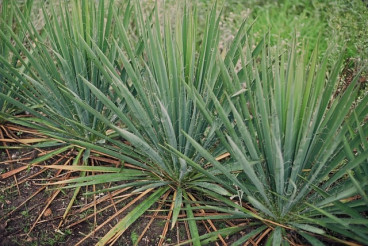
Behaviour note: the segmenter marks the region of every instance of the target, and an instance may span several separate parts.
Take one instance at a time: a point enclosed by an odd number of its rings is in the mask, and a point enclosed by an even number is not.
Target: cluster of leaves
[[[161,16],[156,8],[148,14],[144,14],[138,0],[116,9],[112,0],[107,3],[83,0],[71,2],[60,7],[58,16],[53,9],[43,9],[45,26],[41,34],[15,3],[8,6],[18,16],[10,22],[5,17],[1,19],[0,39],[6,51],[1,57],[0,75],[4,86],[0,99],[15,108],[29,112],[32,117],[19,117],[13,112],[1,111],[0,118],[34,129],[58,141],[58,149],[33,161],[33,165],[70,149],[77,150],[71,165],[53,165],[47,167],[67,172],[67,177],[51,184],[74,190],[74,194],[63,216],[65,220],[82,187],[93,186],[92,195],[103,192],[127,193],[124,199],[116,199],[114,206],[128,197],[133,199],[113,216],[97,226],[96,231],[130,208],[130,210],[99,240],[98,245],[113,244],[135,222],[153,206],[163,200],[170,204],[165,229],[182,221],[188,224],[189,241],[196,245],[208,243],[248,228],[253,229],[232,243],[238,245],[255,238],[277,245],[305,240],[314,245],[321,245],[325,239],[348,244],[343,238],[363,243],[368,240],[366,216],[368,201],[368,152],[366,115],[368,96],[356,102],[358,76],[339,96],[335,95],[342,63],[341,56],[329,73],[328,57],[319,61],[317,45],[311,56],[299,52],[294,43],[288,51],[270,52],[268,36],[254,44],[250,36],[251,26],[244,21],[225,52],[219,53],[220,21],[215,4],[207,17],[204,29],[198,30],[198,17],[196,7],[181,6],[173,24],[165,14]],[[213,220],[218,219],[234,220],[243,222],[200,236],[197,220]],[[114,167],[107,163],[96,165],[96,152],[119,160]],[[201,217],[195,216],[194,211],[217,211],[216,215]],[[22,27],[21,37],[12,27],[13,22]],[[109,188],[96,190],[96,186],[107,183]],[[71,180],[71,172],[80,174]],[[22,67],[14,66],[14,58]]]

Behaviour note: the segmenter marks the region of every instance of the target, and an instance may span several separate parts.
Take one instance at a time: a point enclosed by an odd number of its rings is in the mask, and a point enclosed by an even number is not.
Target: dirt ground
[[[74,189],[59,189],[54,186],[44,185],[59,179],[64,176],[73,177],[74,173],[66,173],[59,170],[45,168],[45,165],[54,164],[60,164],[71,160],[75,154],[71,151],[56,156],[41,164],[35,165],[30,165],[34,159],[43,155],[38,149],[26,148],[0,149],[0,245],[75,245],[111,217],[115,216],[112,220],[81,243],[80,245],[93,245],[115,225],[126,214],[133,208],[130,207],[116,217],[115,214],[136,197],[125,192],[119,195],[119,191],[101,193],[94,196],[84,196],[85,190],[92,191],[94,187],[82,188],[76,197],[68,216],[63,221],[63,215],[73,197]],[[169,196],[160,204],[154,204],[150,211],[133,224],[113,245],[132,245],[139,240],[138,245],[175,245],[188,239],[188,224],[184,221],[179,221],[177,226],[170,230],[162,237],[165,225],[170,223],[165,217],[171,206],[164,202],[173,198]],[[198,222],[200,235],[204,234],[210,229],[207,222]],[[21,139],[37,138],[28,133],[20,133],[13,132],[12,136]],[[224,221],[214,222],[217,229],[225,228],[227,225]],[[147,229],[156,208],[165,212],[160,212],[151,223]],[[14,143],[5,142],[0,144],[10,147],[19,146]],[[226,239],[232,241],[240,237],[240,234]],[[40,151],[52,152],[52,148],[47,148]],[[95,215],[94,211],[104,210]],[[107,195],[113,196],[115,199],[109,199]],[[142,238],[139,236],[146,230]],[[95,201],[97,206],[91,206]],[[108,188],[104,186],[95,188]],[[185,215],[181,214],[178,219]]]
[[[53,178],[56,174],[55,170],[46,169],[38,166],[32,166],[13,176],[0,180],[0,202],[1,206],[0,215],[0,245],[74,245],[82,239],[92,231],[95,225],[94,216],[74,226],[69,227],[72,223],[82,219],[93,213],[93,208],[88,209],[80,213],[78,211],[87,204],[91,202],[91,198],[86,198],[81,195],[78,196],[73,206],[72,216],[68,217],[68,221],[64,225],[58,226],[62,220],[62,216],[68,205],[73,195],[73,190],[64,190],[58,193],[52,201],[51,200],[55,195],[55,190],[50,187],[42,185]],[[10,151],[13,160],[16,159],[23,161],[15,161],[10,164],[5,161],[9,161],[4,154],[2,155],[0,167],[0,172],[5,173],[23,167],[28,160],[21,160],[26,158],[30,155],[28,150]],[[133,241],[137,240],[141,232],[150,219],[144,217],[121,237],[116,243],[116,245],[133,245]],[[160,235],[162,228],[166,221],[156,221],[150,228],[146,235],[156,235],[150,238],[144,237],[139,245],[156,245],[160,239]],[[101,213],[96,216],[96,225],[100,224],[117,210],[130,201],[128,199],[126,202],[119,204],[114,208],[110,208]],[[107,226],[81,244],[88,245],[94,244],[111,228]],[[175,230],[168,233],[166,241],[176,240],[176,233]],[[108,201],[100,206],[103,207],[108,206]],[[123,214],[115,219],[116,222]]]

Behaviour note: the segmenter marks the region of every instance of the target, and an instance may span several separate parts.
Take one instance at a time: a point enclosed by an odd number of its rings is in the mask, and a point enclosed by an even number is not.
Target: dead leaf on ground
[[[52,215],[52,210],[49,208],[45,210],[47,211],[44,212],[44,217],[48,217]]]
[[[37,240],[37,238],[33,237],[28,237],[26,240],[26,242],[32,242]]]

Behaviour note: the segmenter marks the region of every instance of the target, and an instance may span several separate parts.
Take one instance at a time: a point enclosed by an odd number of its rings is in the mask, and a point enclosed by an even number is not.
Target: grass
[[[222,19],[221,30],[223,34],[223,41],[226,47],[226,42],[231,39],[232,35],[245,17],[251,21],[256,20],[254,24],[254,36],[260,40],[266,32],[270,32],[271,45],[279,45],[280,42],[287,46],[296,34],[299,40],[308,43],[308,50],[309,56],[312,52],[318,41],[321,56],[324,55],[328,47],[334,46],[333,52],[328,52],[332,60],[336,60],[340,53],[346,48],[344,59],[352,58],[357,59],[366,60],[367,54],[367,27],[368,11],[364,2],[360,0],[344,1],[345,0],[322,1],[315,0],[311,1],[286,0],[278,1],[263,0],[241,1],[228,1],[219,1],[222,11]],[[205,10],[215,1],[201,1],[199,0],[195,3],[201,6],[199,10]],[[174,4],[167,3],[171,7]]]

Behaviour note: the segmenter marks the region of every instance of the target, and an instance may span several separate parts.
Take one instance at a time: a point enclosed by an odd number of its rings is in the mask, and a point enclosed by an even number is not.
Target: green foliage
[[[157,5],[152,12],[144,13],[138,0],[117,6],[111,1],[68,1],[57,8],[43,8],[44,29],[41,33],[28,19],[31,12],[5,0],[0,25],[1,57],[0,74],[2,81],[0,96],[0,106],[9,105],[29,112],[32,117],[22,118],[15,117],[14,110],[1,110],[0,118],[33,128],[63,143],[61,147],[33,160],[30,164],[37,164],[71,150],[76,150],[71,165],[53,165],[48,168],[80,173],[78,177],[58,181],[52,184],[67,188],[74,188],[74,193],[63,216],[64,220],[83,187],[94,187],[108,183],[110,187],[95,190],[88,195],[103,192],[126,191],[125,196],[132,198],[117,215],[129,208],[128,212],[99,240],[98,245],[112,244],[134,223],[163,199],[170,204],[171,229],[179,220],[179,214],[184,215],[193,245],[205,244],[246,229],[250,231],[233,244],[240,245],[258,234],[269,232],[265,244],[281,245],[295,233],[315,246],[326,238],[340,242],[345,238],[363,243],[367,241],[367,220],[363,215],[367,210],[368,171],[367,166],[368,152],[366,115],[368,99],[364,94],[358,101],[358,76],[340,93],[336,94],[343,58],[342,54],[330,71],[326,34],[327,23],[335,23],[322,2],[285,0],[280,2],[260,1],[250,14],[258,19],[252,26],[256,37],[251,39],[249,22],[238,21],[242,4],[224,3],[225,20],[241,25],[238,32],[226,41],[219,53],[220,30],[226,28],[217,12],[215,4],[205,19],[201,9],[191,6],[176,6],[181,14],[173,17],[161,12]],[[223,228],[201,236],[197,220],[217,219],[244,219],[248,223]],[[97,165],[89,160],[93,151],[118,159],[123,164],[114,166]],[[295,36],[306,37],[307,46],[294,42],[286,52],[282,42]],[[194,214],[200,204],[200,209],[224,212],[218,216],[199,218]],[[310,50],[318,41],[324,57],[320,60],[318,48]],[[224,162],[216,158],[227,153],[231,156]],[[21,26],[21,33],[13,28],[14,24]],[[135,233],[131,233],[132,242],[138,240]],[[356,52],[348,48],[348,55]],[[269,29],[269,35],[262,34]]]
[[[363,60],[367,60],[368,56],[368,9],[367,4],[363,1],[357,0],[349,1],[335,0],[330,3],[330,14],[328,15],[329,33],[332,38],[336,39],[337,48],[336,53],[340,51],[346,46],[347,51],[345,56],[348,58],[357,58]]]
[[[15,33],[18,39],[27,44],[27,39],[25,31],[25,27],[18,22],[16,17],[17,11],[21,12],[23,16],[26,21],[30,21],[31,12],[33,3],[33,0],[27,0],[16,9],[10,0],[3,0],[0,6],[0,30],[4,31],[2,34],[4,39],[11,40],[11,33]],[[20,72],[24,72],[27,66],[28,62],[27,60],[23,61],[23,59],[12,54],[12,47],[7,46],[6,42],[1,41],[0,46],[0,93],[4,93],[11,97],[16,97],[14,91],[20,90],[20,87],[13,83],[4,76],[3,73],[7,73],[8,68],[4,63],[8,63],[12,69],[14,69]],[[4,99],[0,97],[0,113],[14,114],[20,111],[14,105],[8,102]],[[0,118],[0,122],[7,121]],[[9,30],[6,28],[9,27]]]
[[[233,33],[245,18],[255,22],[253,26],[254,34],[260,40],[266,32],[270,32],[271,45],[288,45],[293,38],[295,33],[299,40],[309,44],[309,55],[313,51],[313,47],[319,42],[320,56],[325,54],[326,49],[333,44],[335,51],[327,53],[331,56],[331,60],[336,60],[340,53],[346,48],[345,58],[357,58],[363,60],[367,59],[368,41],[368,9],[364,1],[358,0],[347,1],[343,0],[334,0],[330,1],[316,0],[284,0],[278,1],[268,0],[230,1],[219,1],[219,5],[222,9],[221,29],[224,34],[222,41],[226,44],[231,38]],[[202,1],[198,0],[197,3],[203,11],[215,1]]]
[[[12,28],[12,21],[5,23],[0,32],[0,41],[9,52],[1,58],[1,66],[7,69],[0,69],[0,75],[8,82],[1,85],[4,90],[0,92],[0,98],[8,105],[21,109],[30,113],[30,117],[20,118],[9,112],[1,112],[0,118],[35,129],[57,139],[60,144],[49,143],[58,148],[49,153],[33,160],[30,164],[34,165],[48,160],[67,151],[75,150],[74,159],[69,163],[73,166],[90,164],[90,158],[93,154],[90,149],[72,145],[72,140],[82,139],[94,143],[104,144],[110,126],[72,101],[69,97],[77,97],[84,101],[97,112],[101,113],[108,122],[116,123],[116,116],[103,108],[103,104],[89,91],[83,80],[87,80],[95,86],[99,87],[102,92],[111,98],[120,110],[124,111],[124,103],[117,100],[104,79],[104,75],[91,58],[95,51],[103,52],[105,58],[114,63],[117,52],[116,43],[112,41],[116,32],[112,21],[118,21],[112,14],[124,12],[124,16],[127,20],[132,9],[130,5],[124,5],[125,9],[115,9],[112,0],[107,4],[103,1],[96,2],[90,1],[72,1],[53,6],[44,5],[42,9],[44,24],[41,33],[33,23],[28,21],[27,15],[23,13],[15,2],[9,2],[9,8],[15,13],[14,22],[23,27],[21,36]],[[63,220],[65,219],[77,198],[81,188],[76,187],[64,213]],[[17,69],[6,57],[15,57],[24,69]],[[82,170],[80,177],[88,177],[88,172]],[[130,149],[122,143],[117,142],[122,148]],[[128,25],[128,22],[123,20],[121,25]],[[66,143],[62,140],[71,140]],[[26,38],[23,42],[23,34]]]
[[[125,27],[116,23],[123,47],[117,47],[118,54],[117,59],[126,70],[126,76],[118,76],[110,63],[104,59],[102,51],[99,59],[90,53],[95,64],[107,71],[105,79],[108,80],[115,94],[126,103],[126,114],[122,114],[119,108],[97,87],[87,80],[82,80],[90,90],[104,105],[105,109],[114,113],[124,127],[120,127],[111,123],[102,115],[87,104],[84,100],[74,95],[70,99],[110,126],[121,137],[129,141],[134,148],[128,151],[120,148],[99,148],[95,145],[87,145],[93,149],[128,161],[141,170],[129,178],[129,169],[119,173],[107,175],[103,174],[94,176],[94,182],[103,183],[112,179],[129,181],[123,187],[134,187],[136,192],[146,191],[152,193],[129,213],[99,241],[102,246],[122,233],[166,192],[172,195],[172,228],[175,224],[180,212],[185,207],[191,234],[195,239],[199,234],[191,207],[188,193],[193,191],[200,192],[210,191],[223,195],[229,194],[226,190],[215,183],[216,177],[209,179],[188,166],[185,160],[167,150],[167,145],[181,153],[189,159],[202,165],[200,157],[182,133],[183,130],[215,153],[220,153],[215,145],[217,125],[211,126],[200,112],[193,99],[188,93],[188,88],[195,88],[200,94],[220,93],[222,88],[219,71],[215,65],[219,35],[219,20],[215,6],[208,16],[204,37],[197,43],[196,17],[195,10],[185,7],[183,18],[178,18],[174,26],[158,16],[158,12],[154,10],[153,15],[155,25],[151,26],[151,20],[145,22],[139,4],[134,4],[139,39],[143,42],[144,50],[142,55],[135,56],[133,43],[126,37]],[[239,46],[245,39],[244,25],[225,59],[237,61],[240,56],[235,57]],[[72,187],[90,184],[85,177],[59,183],[76,183]],[[122,187],[117,186],[109,188],[113,191]],[[127,159],[134,154],[134,159]],[[78,144],[86,146],[86,142]]]
[[[358,104],[354,103],[359,89],[357,76],[346,90],[338,96],[334,96],[335,90],[339,82],[338,74],[341,68],[342,57],[335,65],[329,76],[325,79],[327,68],[327,57],[318,65],[317,52],[316,48],[309,63],[304,65],[304,55],[297,55],[295,44],[290,52],[273,56],[269,49],[263,48],[259,59],[243,60],[245,65],[239,73],[229,69],[227,81],[232,84],[222,97],[211,96],[216,106],[216,114],[203,107],[203,114],[212,115],[211,121],[221,122],[226,130],[226,140],[219,135],[223,144],[232,156],[232,166],[237,168],[241,173],[233,174],[220,163],[204,148],[189,136],[187,136],[198,151],[231,181],[237,188],[237,192],[232,195],[248,202],[257,210],[257,215],[231,201],[221,200],[244,214],[244,218],[252,217],[272,226],[276,226],[269,239],[273,244],[278,245],[289,236],[288,232],[295,231],[311,243],[318,240],[305,233],[324,236],[337,241],[342,241],[334,237],[335,233],[363,243],[367,240],[367,219],[358,211],[364,211],[366,206],[366,195],[368,186],[366,162],[368,155],[367,146],[367,124],[363,124],[367,113],[367,96]],[[242,81],[244,89],[239,91],[235,88],[240,86]],[[201,103],[201,96],[197,95],[197,104]],[[356,200],[348,199],[357,195],[361,198]]]
[[[105,54],[106,59],[114,61],[116,54],[116,44],[111,41],[115,31],[112,23],[114,6],[111,2],[105,10],[105,2],[101,0],[98,4],[90,1],[75,1],[59,6],[60,19],[58,19],[54,9],[43,9],[45,25],[43,34],[41,36],[33,24],[28,22],[25,15],[20,12],[16,5],[12,5],[12,9],[18,13],[17,21],[23,28],[28,37],[29,43],[22,42],[17,33],[13,32],[10,25],[5,25],[0,33],[2,42],[11,51],[7,56],[15,57],[27,68],[27,72],[16,70],[12,64],[4,60],[2,64],[9,69],[0,71],[1,75],[10,81],[11,86],[5,85],[7,91],[14,93],[13,96],[3,95],[2,100],[26,110],[38,119],[28,120],[28,124],[40,129],[56,131],[62,137],[70,136],[97,141],[103,139],[107,126],[86,111],[70,101],[68,97],[64,95],[63,91],[68,89],[74,95],[79,97],[100,113],[104,113],[103,106],[84,84],[83,79],[89,80],[93,84],[101,89],[104,94],[114,98],[100,70],[96,67],[88,54],[95,52],[91,40],[95,41],[94,45]],[[106,112],[105,117],[114,123],[114,116]],[[129,15],[130,9],[126,9],[126,14]],[[86,131],[83,126],[91,128]],[[23,88],[17,91],[13,88]],[[124,106],[120,104],[119,106],[122,110]],[[9,42],[10,38],[16,42]]]
[[[134,231],[132,232],[131,233],[130,237],[133,245],[135,245],[138,241],[139,235]]]
[[[217,50],[219,38],[219,20],[215,6],[209,14],[203,38],[198,39],[196,9],[183,8],[184,15],[173,26],[165,18],[160,18],[156,9],[146,21],[138,3],[125,7],[128,16],[134,7],[134,19],[137,39],[133,39],[128,36],[128,22],[120,22],[117,18],[117,12],[110,4],[106,22],[104,21],[103,0],[97,8],[91,1],[76,1],[66,6],[59,22],[56,18],[46,18],[46,38],[42,39],[31,25],[27,25],[20,14],[21,22],[27,27],[35,44],[30,52],[22,42],[16,42],[14,46],[22,53],[14,53],[19,57],[24,53],[30,62],[30,75],[21,73],[17,71],[3,72],[4,76],[20,78],[14,84],[25,86],[27,90],[18,93],[19,100],[0,93],[2,98],[17,106],[27,109],[35,117],[24,119],[10,118],[14,122],[35,128],[52,137],[82,147],[74,159],[72,166],[54,167],[60,169],[80,171],[80,177],[58,182],[54,185],[68,185],[67,188],[76,188],[68,210],[82,187],[110,182],[126,182],[122,185],[114,185],[107,190],[111,191],[127,187],[134,188],[133,192],[146,194],[145,201],[140,203],[101,239],[100,244],[104,244],[117,238],[136,220],[165,194],[170,194],[173,200],[172,228],[175,224],[181,210],[185,208],[192,237],[197,238],[198,231],[189,197],[191,191],[199,192],[210,191],[224,195],[229,193],[215,183],[216,177],[209,179],[189,167],[185,160],[167,150],[166,144],[182,153],[190,159],[202,165],[200,157],[184,136],[183,130],[205,146],[220,154],[215,145],[216,141],[214,132],[218,130],[216,125],[212,126],[207,122],[188,93],[188,88],[194,88],[201,94],[220,93],[222,88],[219,78],[219,72],[215,64],[218,55]],[[115,168],[112,172],[109,167],[94,167],[87,161],[90,149],[118,158],[134,166],[134,170]],[[236,62],[239,58],[238,48],[245,39],[245,24],[225,59]],[[72,148],[71,144],[33,160],[32,164],[43,161]],[[102,173],[86,177],[86,171],[94,171]],[[131,147],[118,140],[117,136],[130,142]],[[114,32],[108,28],[114,17]],[[105,135],[107,129],[116,132],[111,136]],[[16,33],[11,33],[12,37],[16,40]],[[8,47],[12,47],[13,43],[7,42]],[[40,102],[42,107],[36,107]],[[93,25],[101,28],[94,29]]]
[[[295,36],[300,40],[307,41],[310,47],[310,53],[315,45],[317,44],[320,34],[323,34],[326,30],[327,24],[322,11],[316,6],[314,1],[304,1],[287,0],[278,2],[280,1],[269,2],[266,4],[260,6],[256,6],[251,16],[256,19],[254,30],[256,30],[256,35],[261,36],[269,30],[271,38],[271,45],[275,45],[279,43],[289,43]],[[321,50],[327,50],[327,37],[324,36],[320,38],[319,45]]]

